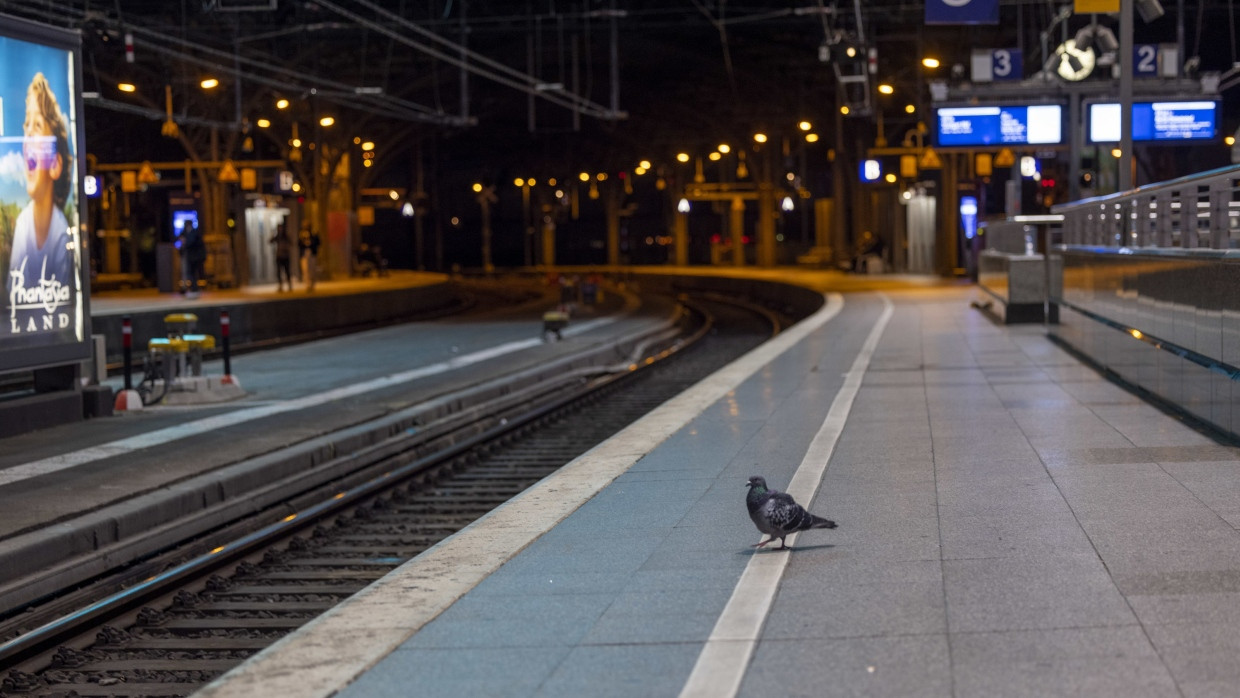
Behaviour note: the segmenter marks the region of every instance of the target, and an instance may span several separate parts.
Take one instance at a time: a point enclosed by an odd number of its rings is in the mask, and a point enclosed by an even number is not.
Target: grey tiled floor
[[[999,328],[968,308],[966,295],[950,289],[891,296],[897,309],[879,344],[812,509],[841,522],[839,530],[804,533],[791,554],[790,561],[740,692],[746,696],[1240,696],[1240,487],[1237,454],[1113,386],[1046,340],[1040,327]],[[709,409],[339,695],[350,698],[415,695],[672,696],[678,694],[758,538],[742,507],[745,477],[761,473],[781,489],[790,479],[881,307],[875,296],[855,294],[840,316]]]

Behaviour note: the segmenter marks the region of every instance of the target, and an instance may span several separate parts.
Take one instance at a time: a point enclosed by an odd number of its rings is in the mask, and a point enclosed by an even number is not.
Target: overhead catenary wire
[[[352,108],[362,107],[374,113],[392,118],[456,126],[469,125],[469,120],[386,94],[358,94],[354,85],[316,76],[311,84],[307,84],[305,71],[278,66],[273,60],[265,61],[188,41],[185,36],[173,37],[167,31],[102,16],[97,12],[66,6],[55,11],[21,5],[22,14],[35,17],[48,23],[78,28],[90,23],[100,23],[104,29],[131,33],[136,47],[177,59],[183,68],[185,63],[224,73],[236,74],[248,81],[276,89],[298,94],[312,94],[329,102]],[[113,110],[120,103],[102,100],[91,100],[92,105]],[[15,5],[9,0],[0,0],[0,7],[5,8]],[[267,34],[264,38],[288,32],[283,30]],[[250,69],[238,71],[237,63]],[[324,28],[331,25],[324,23],[313,27]],[[177,121],[185,121],[185,115],[178,115]],[[341,28],[349,28],[344,24],[336,24]],[[210,56],[219,60],[200,57]]]
[[[531,94],[563,107],[602,119],[621,119],[627,116],[624,112],[618,112],[578,95],[540,89],[540,83],[534,77],[505,65],[440,36],[367,0],[354,0],[359,5],[370,10],[384,19],[419,36],[459,52],[459,57],[413,39],[329,0],[317,0],[318,5],[391,38],[407,46],[455,66],[465,68],[469,72],[514,89]]]

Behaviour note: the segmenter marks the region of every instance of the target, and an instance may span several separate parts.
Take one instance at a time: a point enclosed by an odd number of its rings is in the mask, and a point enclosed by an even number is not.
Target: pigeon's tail
[[[833,529],[837,527],[836,522],[816,516],[811,515],[812,520],[809,529],[820,528]]]

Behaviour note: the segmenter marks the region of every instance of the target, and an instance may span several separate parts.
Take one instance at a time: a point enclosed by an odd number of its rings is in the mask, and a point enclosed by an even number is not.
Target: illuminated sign
[[[882,176],[882,171],[881,162],[875,159],[866,159],[860,163],[860,177],[862,181],[869,182],[874,182],[879,180]]]
[[[1057,145],[1063,142],[1062,105],[1054,104],[1040,105],[947,107],[937,109],[935,138],[938,146],[1041,145]]]
[[[1133,102],[1133,130],[1132,137],[1135,142],[1173,142],[1195,140],[1209,140],[1215,138],[1217,126],[1217,103],[1213,101]],[[1117,103],[1094,103],[1089,105],[1089,142],[1094,143],[1112,143],[1121,141],[1121,106]]]
[[[88,298],[84,287],[83,264],[87,257],[81,233],[84,199],[82,135],[80,40],[77,34],[8,17],[0,26],[0,279],[4,283],[0,301],[0,372],[59,365],[84,359],[90,356]]]
[[[925,24],[999,24],[999,0],[926,0],[924,11]]]
[[[960,199],[959,212],[961,217],[961,221],[966,239],[973,239],[977,233],[978,205],[977,197],[972,196],[962,196]]]

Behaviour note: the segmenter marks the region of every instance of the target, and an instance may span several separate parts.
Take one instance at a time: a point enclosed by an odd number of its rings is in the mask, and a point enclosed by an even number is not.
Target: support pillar
[[[673,227],[674,249],[674,256],[673,263],[678,266],[688,266],[688,221],[687,214],[678,212],[674,214]]]
[[[615,266],[620,265],[620,202],[621,192],[619,187],[613,186],[608,186],[604,188],[607,235],[608,265]]]
[[[556,227],[554,222],[549,216],[544,219],[541,231],[542,235],[541,240],[542,251],[541,260],[542,265],[549,268],[555,266],[555,248],[556,240],[555,235]]]
[[[729,229],[732,246],[733,265],[742,268],[745,264],[745,258],[743,241],[744,233],[744,215],[745,207],[743,199],[739,197],[733,197],[731,204],[731,213],[729,221]]]
[[[776,258],[776,230],[775,221],[777,209],[775,203],[775,190],[770,184],[764,183],[760,185],[758,198],[759,208],[759,218],[757,228],[758,245],[756,262],[758,266],[767,268],[775,266]]]
[[[946,276],[953,276],[959,260],[959,226],[958,175],[955,155],[947,153],[942,154],[941,187],[938,213],[939,217],[939,228],[936,247],[939,251],[938,265],[940,274]]]

